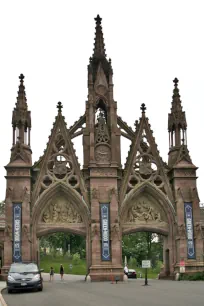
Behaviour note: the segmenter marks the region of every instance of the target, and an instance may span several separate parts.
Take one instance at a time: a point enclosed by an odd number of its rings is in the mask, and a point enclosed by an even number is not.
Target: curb
[[[0,292],[0,305],[3,306],[8,306],[3,297],[1,292],[5,289],[7,288],[5,287],[1,289]]]

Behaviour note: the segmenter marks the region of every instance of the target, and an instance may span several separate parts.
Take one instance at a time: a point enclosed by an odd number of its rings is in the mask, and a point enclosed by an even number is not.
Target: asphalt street
[[[57,279],[52,283],[45,281],[44,284],[44,288],[43,292],[26,292],[7,294],[6,288],[2,293],[5,300],[8,306],[34,306],[38,305],[47,306],[57,306],[55,305],[63,306],[67,305],[82,306],[103,306],[105,305],[130,306],[136,305],[141,306],[170,306],[174,305],[185,306],[199,306],[203,305],[204,298],[204,282],[182,282],[170,281],[150,280],[149,282],[150,286],[143,286],[145,280],[131,280],[127,283],[112,284],[109,282],[98,282],[88,283],[83,280],[78,279],[61,281]]]

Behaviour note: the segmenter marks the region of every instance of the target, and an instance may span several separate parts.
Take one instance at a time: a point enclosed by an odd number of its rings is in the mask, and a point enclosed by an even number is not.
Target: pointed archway
[[[143,231],[155,233],[160,234],[164,236],[164,246],[165,250],[164,263],[164,274],[173,274],[173,266],[176,262],[175,245],[175,226],[176,218],[175,210],[172,204],[166,195],[158,188],[149,182],[143,182],[129,192],[126,196],[121,206],[120,211],[120,218],[121,230],[123,235],[132,233],[137,232],[143,232]],[[168,248],[168,259],[167,261],[166,251]]]
[[[38,261],[38,238],[45,235],[57,232],[67,232],[84,236],[86,237],[86,247],[87,265],[87,269],[90,265],[90,234],[89,230],[90,218],[90,212],[89,208],[86,203],[80,195],[76,191],[66,184],[61,182],[58,182],[53,185],[40,196],[34,205],[33,210],[31,222],[32,226],[32,235],[31,239],[32,243],[32,261]]]

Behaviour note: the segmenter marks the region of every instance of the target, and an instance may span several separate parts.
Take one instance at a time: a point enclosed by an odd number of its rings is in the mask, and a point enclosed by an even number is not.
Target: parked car
[[[44,290],[43,289],[43,280],[41,275],[42,269],[40,270],[36,263],[12,263],[10,267],[8,274],[7,281],[7,287],[8,293],[10,293],[14,290],[31,289],[36,289],[40,291]]]
[[[127,273],[128,278],[135,278],[136,279],[137,278],[137,274],[135,270],[133,269],[128,269],[128,275]]]

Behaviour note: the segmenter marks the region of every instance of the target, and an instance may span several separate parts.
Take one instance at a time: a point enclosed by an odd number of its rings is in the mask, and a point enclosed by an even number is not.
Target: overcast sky
[[[4,200],[6,187],[4,166],[9,162],[12,142],[12,111],[15,105],[19,81],[18,77],[22,72],[25,76],[25,82],[28,106],[32,116],[31,143],[34,163],[43,153],[57,112],[56,105],[59,100],[63,103],[63,113],[69,127],[84,113],[87,96],[87,65],[93,52],[95,25],[94,17],[99,13],[103,19],[102,23],[107,54],[112,60],[114,76],[114,97],[118,104],[118,113],[130,126],[134,126],[134,121],[141,116],[140,104],[145,102],[147,109],[147,114],[163,160],[168,161],[168,133],[167,128],[168,116],[171,106],[173,86],[173,80],[176,76],[179,80],[179,86],[183,108],[186,113],[188,128],[188,146],[193,163],[198,167],[198,190],[201,202],[204,202],[204,192],[203,183],[204,177],[203,148],[204,116],[204,21],[203,14],[204,10],[203,1],[156,1],[127,1],[91,1],[87,0],[75,1],[17,0],[0,2],[0,39],[1,43],[0,54],[0,90],[1,112],[0,129],[1,141],[0,164],[0,200]],[[82,165],[82,141],[80,137],[75,143],[75,149]],[[128,141],[122,141],[122,160],[124,164],[129,147]]]

